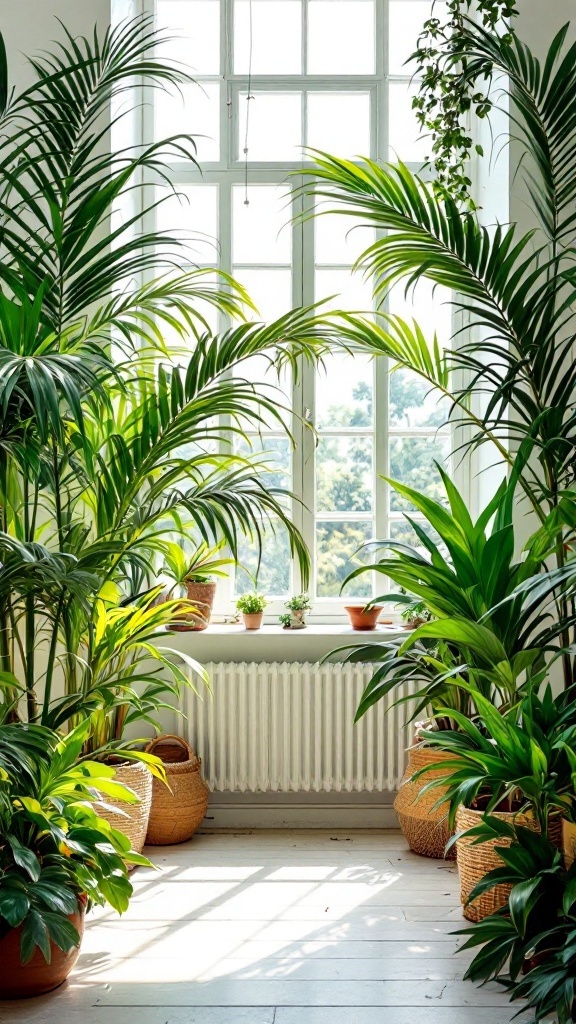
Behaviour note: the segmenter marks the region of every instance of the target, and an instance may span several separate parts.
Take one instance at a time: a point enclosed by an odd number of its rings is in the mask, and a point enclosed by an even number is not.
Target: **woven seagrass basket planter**
[[[116,771],[115,780],[129,787],[138,797],[138,803],[130,804],[103,795],[103,800],[108,806],[118,808],[117,812],[99,807],[98,812],[100,816],[108,820],[113,827],[127,835],[135,852],[141,853],[145,842],[152,799],[152,776],[149,770],[144,764],[136,762],[113,765]]]
[[[445,857],[445,847],[452,833],[447,823],[448,804],[443,803],[438,807],[433,807],[441,798],[445,790],[443,786],[435,787],[422,794],[423,789],[434,779],[442,778],[448,773],[440,768],[432,770],[416,781],[412,781],[414,775],[422,768],[430,764],[451,759],[452,755],[436,749],[418,744],[409,749],[409,761],[400,788],[394,803],[402,832],[412,851],[424,856],[441,859]],[[450,850],[448,857],[454,858],[455,853]]]
[[[467,903],[470,893],[487,873],[503,866],[503,861],[495,851],[495,847],[505,847],[510,845],[510,841],[504,838],[491,840],[477,845],[472,845],[473,840],[462,836],[456,843],[462,905],[464,917],[468,920],[476,922],[493,913],[506,903],[511,889],[509,885],[496,886],[471,903]],[[456,816],[456,832],[467,830],[480,824],[483,816],[483,811],[469,809],[459,806]],[[530,813],[492,811],[491,815],[514,824],[528,827],[534,831],[540,831],[538,824]],[[557,818],[550,821],[549,839],[560,848],[562,840],[561,833],[561,820]]]
[[[154,777],[152,785],[152,805],[148,825],[146,843],[153,845],[170,845],[185,842],[197,831],[205,816],[208,804],[208,788],[201,775],[201,760],[182,737],[166,734],[158,737],[148,745],[147,750],[161,758],[165,768],[168,786]]]

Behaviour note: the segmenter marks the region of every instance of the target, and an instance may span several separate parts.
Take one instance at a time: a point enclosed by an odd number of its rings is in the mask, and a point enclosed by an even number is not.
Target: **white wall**
[[[18,89],[29,83],[30,73],[24,57],[50,48],[53,40],[62,38],[61,27],[56,19],[60,19],[73,34],[90,35],[96,22],[104,28],[110,21],[110,0],[0,0],[0,27],[7,46],[11,83]]]

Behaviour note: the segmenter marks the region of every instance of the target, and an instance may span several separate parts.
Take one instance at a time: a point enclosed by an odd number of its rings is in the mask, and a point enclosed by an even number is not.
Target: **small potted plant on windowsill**
[[[370,631],[375,630],[379,619],[384,607],[382,604],[373,604],[369,603],[365,604],[357,602],[345,606],[351,625],[354,630],[365,631]]]
[[[242,614],[245,628],[248,630],[258,630],[262,625],[264,610],[268,602],[264,595],[254,592],[242,594],[236,602],[236,607]]]
[[[310,611],[312,606],[308,594],[303,593],[289,599],[284,605],[288,609],[288,613],[284,613],[278,618],[285,629],[301,629],[306,627],[305,616],[306,611]]]
[[[203,541],[190,555],[178,544],[174,543],[166,544],[164,572],[174,580],[172,591],[176,589],[186,592],[177,596],[185,596],[194,606],[194,611],[185,612],[170,627],[177,631],[198,631],[206,629],[210,621],[217,585],[214,577],[226,577],[227,573],[223,567],[235,564],[232,558],[218,556],[225,544],[224,540],[212,547]]]

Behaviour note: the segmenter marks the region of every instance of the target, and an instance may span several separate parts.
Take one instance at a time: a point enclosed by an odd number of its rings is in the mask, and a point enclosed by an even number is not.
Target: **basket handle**
[[[188,743],[184,738],[175,734],[161,734],[151,741],[146,748],[146,752],[152,753],[158,744],[168,740],[173,740],[180,744],[184,748],[185,748],[189,756],[189,760],[191,760],[197,756]]]

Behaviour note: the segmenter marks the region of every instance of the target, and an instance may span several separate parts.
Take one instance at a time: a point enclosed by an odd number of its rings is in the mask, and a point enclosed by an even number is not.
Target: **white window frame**
[[[244,183],[244,163],[234,152],[240,108],[240,92],[248,87],[248,75],[233,72],[233,0],[220,0],[221,10],[220,48],[222,76],[197,76],[199,84],[212,81],[221,83],[220,104],[220,162],[204,162],[199,172],[192,164],[173,163],[169,168],[174,186],[202,183],[219,185],[219,268],[232,274],[231,200],[232,186]],[[344,75],[339,78],[314,75],[261,76],[252,74],[251,91],[268,90],[283,91],[312,89],[325,92],[363,91],[371,93],[371,158],[384,163],[388,158],[388,82],[410,83],[410,75],[388,75],[388,0],[375,0],[375,73],[371,75]],[[315,435],[303,425],[315,421],[314,370],[304,365],[300,381],[293,389],[293,431],[295,442],[293,457],[293,489],[302,501],[293,504],[293,521],[300,530],[312,556],[311,593],[314,589],[315,537],[315,474],[314,467]],[[433,436],[432,430],[389,429],[388,418],[389,367],[385,358],[375,361],[373,424],[374,448],[374,511],[363,518],[374,519],[376,538],[385,537],[390,520],[403,518],[401,513],[389,515],[389,486],[382,480],[389,472],[389,439],[394,436]],[[292,225],[292,306],[307,305],[314,301],[314,229],[312,220]],[[285,185],[289,174],[300,169],[304,175],[309,164],[303,162],[249,162],[248,184]],[[344,606],[347,598],[313,598],[312,622],[345,622]],[[230,616],[234,608],[232,580],[218,586],[217,612]],[[153,134],[153,90],[142,108],[142,138],[149,141]],[[452,467],[453,476],[467,497],[470,487],[469,475],[459,458]],[[302,61],[305,68],[307,40],[307,0],[303,0]],[[141,13],[156,13],[156,0],[135,0]],[[273,620],[284,608],[284,597],[268,605],[267,613]],[[302,588],[297,565],[292,566],[291,593],[299,593]],[[325,515],[331,519],[357,519],[357,514]],[[408,163],[410,170],[419,170],[419,164]],[[407,7],[414,0],[403,0]],[[371,434],[368,429],[356,433]]]

